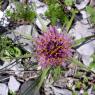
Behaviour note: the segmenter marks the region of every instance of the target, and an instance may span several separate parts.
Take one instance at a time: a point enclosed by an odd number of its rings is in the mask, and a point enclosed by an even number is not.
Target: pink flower
[[[42,67],[45,67],[49,65],[54,66],[62,65],[62,64],[66,62],[69,57],[71,57],[72,53],[71,45],[72,45],[71,39],[66,35],[64,35],[60,33],[58,33],[55,27],[50,27],[47,32],[43,33],[43,35],[41,35],[37,38],[36,42],[37,56],[37,57],[39,64],[41,64]]]

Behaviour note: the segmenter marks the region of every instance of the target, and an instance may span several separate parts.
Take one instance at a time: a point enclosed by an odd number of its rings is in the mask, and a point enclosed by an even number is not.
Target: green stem
[[[83,38],[81,38],[75,41],[75,44],[72,46],[73,48],[77,46],[86,41],[86,42],[92,38],[95,38],[95,35],[93,35]]]
[[[38,91],[42,85],[43,82],[46,77],[47,77],[49,69],[50,69],[50,67],[46,67],[48,68],[45,68],[42,72],[41,78],[39,79],[41,79],[37,86]]]
[[[68,33],[70,29],[73,21],[76,15],[76,13],[77,13],[79,12],[73,9],[72,10],[72,16],[66,27]]]
[[[18,60],[23,58],[27,58],[32,57],[33,54],[25,54],[23,55],[22,55],[18,57],[13,57],[11,56],[6,58],[5,56],[6,61],[8,59],[14,60],[12,59],[14,59]],[[1,59],[3,59],[5,58],[0,56]]]

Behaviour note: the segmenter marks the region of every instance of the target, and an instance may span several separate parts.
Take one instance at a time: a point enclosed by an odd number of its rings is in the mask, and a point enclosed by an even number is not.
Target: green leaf
[[[68,6],[72,6],[73,4],[73,0],[64,0],[65,4]]]
[[[93,56],[92,54],[93,61],[89,66],[90,69],[95,69],[95,53]]]
[[[76,66],[84,67],[84,65],[79,61],[77,60],[79,59],[71,58],[70,57],[70,62],[71,60],[72,64],[78,65]]]
[[[48,12],[47,10],[45,14],[51,21],[51,22],[52,25],[56,25],[57,21],[59,20],[62,24],[67,23],[68,19],[68,16],[67,16],[59,3],[51,3],[48,7]]]
[[[9,94],[12,95],[16,95],[16,92],[10,91]]]
[[[30,95],[29,93],[31,93],[31,95],[36,95],[37,95],[37,93],[42,85],[45,79],[46,78],[47,78],[50,68],[51,67],[46,67],[48,68],[44,68],[41,73],[39,77],[34,81],[35,82],[31,84],[29,88],[25,89],[27,90],[21,95]]]
[[[21,54],[21,50],[19,48],[15,47],[13,47],[14,52],[15,56],[15,57],[19,57]]]
[[[71,47],[75,47],[81,44],[82,43],[87,41],[93,38],[95,38],[95,35],[93,35],[83,38],[81,38],[77,40],[75,40],[75,44]]]
[[[21,21],[21,20],[25,21],[29,23],[34,22],[36,15],[36,13],[34,9],[33,11],[33,6],[28,4],[23,4],[16,1],[15,3],[14,1],[14,3],[16,7],[15,11],[13,12],[12,12],[9,10],[7,10],[6,16],[10,17],[10,19],[16,22],[17,21]]]
[[[58,66],[56,67],[55,67],[53,71],[52,70],[54,80],[57,80],[61,74],[61,68],[62,67]]]
[[[93,6],[88,6],[87,5],[86,10],[90,15],[90,19],[93,24],[95,24],[95,8],[91,7]]]
[[[71,12],[72,14],[70,21],[69,20],[66,26],[67,31],[68,33],[70,29],[73,22],[76,15],[77,12],[78,14],[78,11],[73,9],[72,10]]]
[[[88,95],[88,92],[84,92],[83,95]]]
[[[75,92],[73,92],[72,95],[79,95]]]
[[[76,39],[74,45],[71,47],[75,47],[79,45],[86,40],[84,39],[86,38],[81,38],[77,40]]]
[[[44,81],[45,77],[47,77],[48,73],[48,72],[50,69],[50,67],[46,67],[48,68],[45,68],[42,72],[40,79],[40,81],[37,86],[38,91],[39,90],[41,86]]]

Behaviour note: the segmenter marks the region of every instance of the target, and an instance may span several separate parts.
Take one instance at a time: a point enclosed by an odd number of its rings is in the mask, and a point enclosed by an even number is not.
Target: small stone
[[[52,87],[54,94],[55,95],[72,95],[72,92],[66,89],[61,89],[53,87]]]
[[[92,61],[93,63],[93,58],[92,58],[89,56],[82,56],[83,63],[87,66],[89,66]]]
[[[77,49],[77,50],[82,57],[82,59],[83,63],[87,66],[89,66],[92,61],[93,63],[93,58],[91,58],[91,55],[95,54],[94,53],[94,49],[93,45],[92,45],[89,43],[88,43],[84,45]]]
[[[70,35],[75,38],[75,40],[89,36],[91,36],[92,35],[94,30],[90,28],[92,27],[88,24],[84,24],[79,21],[78,21],[74,24],[76,25],[72,28],[71,29],[69,32]],[[82,19],[81,21],[83,21]]]
[[[83,10],[81,12],[83,19],[87,19],[89,17],[89,13],[88,15],[87,12]]]
[[[0,9],[0,21],[3,16],[3,13]]]
[[[36,14],[43,14],[44,16],[44,14],[47,10],[48,9],[46,5],[43,6],[38,8],[37,8],[36,12],[38,13]]]
[[[9,79],[8,86],[10,91],[15,92],[19,90],[20,84],[15,78],[14,76],[10,76],[10,81]]]
[[[87,92],[88,92],[88,95],[92,95],[94,95],[90,93],[92,93],[92,87],[90,87]]]
[[[20,95],[25,95],[23,94],[28,95],[40,95],[39,91],[36,90],[36,91],[32,88],[35,88],[33,86],[35,81],[33,80],[27,80],[29,81],[25,81],[22,85],[20,89]]]
[[[68,83],[68,87],[72,87],[73,85],[73,81],[70,77]]]
[[[3,66],[4,62],[4,60],[3,62],[0,58],[0,66]]]
[[[3,1],[2,4],[0,4],[1,6],[1,10],[4,11],[7,7],[9,5],[9,0],[2,0]],[[0,3],[1,3],[1,2]]]
[[[81,55],[90,56],[94,53],[94,49],[92,45],[88,43],[89,44],[86,44],[77,49],[77,50]]]
[[[90,5],[93,7],[95,7],[95,0],[90,0]]]
[[[32,42],[32,35],[31,37],[32,31],[32,25],[24,25],[17,27],[14,31],[7,34],[5,35],[10,38],[14,41],[14,43],[18,44],[19,41],[19,43],[23,49],[24,48],[26,51],[33,52],[33,47],[34,49]],[[35,30],[35,32],[36,32],[36,31]],[[34,32],[33,31],[33,33],[34,33]],[[21,43],[22,44],[20,44],[20,43]]]
[[[75,4],[76,8],[79,10],[84,9],[89,2],[91,0],[82,0],[79,4]],[[79,0],[75,0],[77,1]]]
[[[84,92],[84,90],[82,88],[80,91],[80,94],[83,94]]]
[[[6,84],[0,83],[0,95],[8,95],[8,88]]]
[[[51,21],[47,19],[45,20],[41,18],[39,20],[37,17],[36,22],[36,24],[42,31],[45,25],[46,28],[47,26],[50,22]]]

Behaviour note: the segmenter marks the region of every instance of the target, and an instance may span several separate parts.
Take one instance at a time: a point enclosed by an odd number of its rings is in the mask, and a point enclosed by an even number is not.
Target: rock
[[[45,6],[37,8],[36,12],[38,13],[36,14],[43,14],[44,16],[44,14],[47,10],[47,6],[45,4]]]
[[[72,95],[72,92],[66,89],[61,89],[53,87],[52,87],[54,94],[55,95]]]
[[[74,27],[72,28],[71,29],[69,32],[70,35],[75,38],[75,40],[89,36],[91,36],[93,34],[94,30],[93,28],[92,30],[90,25],[86,23],[87,24],[82,23],[83,20],[80,21],[82,22],[78,21],[76,22]]]
[[[92,44],[90,43],[88,43],[78,48],[77,50],[82,57],[82,59],[83,63],[87,66],[89,66],[92,61],[93,63],[93,58],[91,58],[91,55],[93,55],[95,51],[94,52],[94,48]]]
[[[10,91],[15,92],[19,90],[20,84],[15,78],[14,76],[10,76],[10,81],[9,79],[8,86]]]
[[[10,5],[8,0],[3,0],[7,2],[4,2],[4,3],[1,9],[3,11],[0,11],[0,24],[5,27],[6,26],[9,24],[8,18],[10,17],[6,17],[6,14],[7,10],[11,10],[9,11],[13,12],[15,8],[15,5],[12,3],[10,3]]]
[[[39,1],[40,0],[29,0],[29,2],[34,3],[35,3],[37,8],[38,8],[45,5],[44,3]]]
[[[8,88],[6,84],[0,83],[0,95],[8,95]]]
[[[20,45],[21,47],[27,51],[31,52],[31,54],[34,50],[34,46],[32,41],[34,41],[32,39],[34,35],[33,33],[35,33],[36,38],[38,34],[37,31],[36,31],[32,33],[32,31],[35,31],[31,29],[33,28],[34,29],[32,25],[23,25],[18,27],[12,32],[10,32],[7,34],[6,35],[10,38],[16,43]],[[33,36],[30,35],[33,34]],[[34,36],[34,38],[35,38],[35,37]]]
[[[9,1],[7,0],[3,0],[3,1],[1,5],[1,11],[4,11],[7,7],[9,5]]]
[[[2,70],[1,72],[0,70],[0,83],[8,83],[9,79],[9,75],[10,76],[6,71]]]
[[[78,0],[74,0],[77,2],[80,2],[75,4],[75,5],[78,10],[84,9],[89,2],[91,0],[80,0],[82,1]]]
[[[94,49],[95,52],[95,40],[94,40],[90,42]]]
[[[87,66],[89,66],[92,61],[93,63],[93,58],[90,57],[92,56],[88,56],[82,55],[82,59],[84,64]]]
[[[0,27],[0,35],[8,31],[7,30],[5,27],[1,26]]]
[[[24,67],[21,63],[20,65],[20,61],[19,63],[15,63],[15,66],[14,64],[8,67],[11,71],[12,69],[14,73],[19,77],[23,77],[24,72],[22,71],[24,71]]]
[[[90,87],[87,92],[88,92],[88,95],[92,95],[94,95],[90,93],[92,93],[92,87]]]
[[[4,61],[0,59],[0,65],[1,67],[4,63]]]
[[[89,15],[86,11],[82,10],[81,12],[83,19],[87,19],[89,16]]]
[[[90,28],[91,26],[90,25],[86,23],[87,24],[82,23],[85,21],[82,20],[80,21],[78,21],[76,22],[74,27],[70,29],[72,30],[69,31],[69,34],[73,37],[74,37],[75,40],[82,38],[84,38],[90,36],[94,34],[94,29]],[[81,46],[77,49],[78,53],[81,55],[83,63],[87,66],[89,66],[89,65],[93,60],[91,57],[92,54],[94,54],[95,48],[95,42],[94,41],[90,41],[92,42],[89,42]]]
[[[46,19],[41,19],[43,18],[38,19],[37,17],[36,21],[36,25],[42,30],[43,30],[43,28],[47,27],[48,24],[49,26],[50,20]]]
[[[36,5],[36,10],[37,14],[41,15],[45,15],[43,14],[47,11],[48,7],[45,3],[41,2],[38,0],[31,0],[28,2],[34,2]]]
[[[95,7],[95,0],[90,0],[90,5],[93,7]]]
[[[45,81],[44,85],[44,89],[45,95],[72,95],[72,92],[67,89],[66,90],[68,83],[69,80],[69,86],[71,87],[73,80],[67,79],[63,78],[65,77],[60,77],[60,79],[58,79],[55,83],[51,78],[51,77]]]
[[[6,16],[5,16],[4,12],[0,11],[0,25],[5,27],[5,25],[6,27],[9,23]]]
[[[38,15],[36,19],[36,24],[42,31],[43,29],[42,30],[43,26],[47,27],[47,26],[50,22],[50,20],[45,17],[44,18],[44,13],[47,11],[48,7],[45,3],[41,2],[38,0],[31,0],[28,2],[34,2],[36,5],[36,12]],[[43,17],[42,18],[42,16],[43,16]],[[39,19],[39,17],[40,17],[40,18]]]
[[[36,92],[36,94],[33,88],[35,87],[32,88],[34,81],[35,80],[29,80],[25,82],[24,81],[24,85],[23,83],[21,87],[19,94],[20,92],[20,95],[40,95],[39,91]]]
[[[5,14],[8,9],[10,12],[14,12],[14,11],[16,8],[15,4],[11,2],[8,6],[6,10],[4,12]]]
[[[90,56],[94,53],[94,49],[92,45],[88,43],[84,45],[77,49],[78,52],[82,55]]]
[[[1,70],[12,70],[10,72],[8,72],[9,74],[16,74],[18,77],[23,77],[24,72],[22,72],[24,69],[23,65],[21,63],[20,59],[17,64],[15,60],[10,61],[10,60],[6,60],[6,61],[4,61],[4,64],[2,66],[0,66],[0,68]],[[7,72],[6,73],[7,73]]]
[[[0,21],[3,16],[3,13],[0,9]]]

